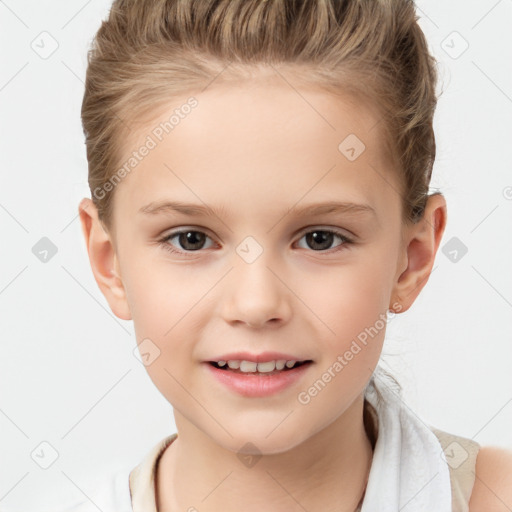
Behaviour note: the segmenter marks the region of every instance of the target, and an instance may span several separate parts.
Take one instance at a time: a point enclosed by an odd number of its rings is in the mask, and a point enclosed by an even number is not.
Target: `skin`
[[[282,81],[252,82],[244,87],[217,85],[195,95],[199,105],[168,134],[115,189],[113,225],[108,229],[100,223],[94,203],[85,197],[78,209],[94,276],[115,315],[134,322],[137,344],[148,337],[161,353],[146,369],[158,389],[172,405],[179,437],[163,454],[157,474],[158,510],[169,512],[195,507],[202,511],[266,510],[271,502],[273,511],[353,511],[363,492],[373,453],[363,425],[363,390],[380,358],[386,328],[381,329],[324,389],[305,406],[297,400],[298,393],[308,389],[365,328],[373,326],[390,307],[401,313],[410,307],[428,280],[446,223],[446,204],[442,195],[430,196],[422,221],[409,225],[402,219],[401,181],[384,150],[378,112],[345,96],[337,96],[312,88],[302,88],[299,94]],[[237,349],[257,353],[273,349],[314,361],[298,383],[268,398],[243,397],[224,387],[211,376],[203,362]],[[214,217],[196,217],[168,212],[153,215],[138,213],[141,207],[159,200],[176,200],[225,209]],[[329,200],[369,204],[374,212],[297,216],[288,209]],[[159,244],[158,240],[180,228],[203,232],[209,237],[186,255],[169,253],[163,243],[187,253],[178,236]],[[337,148],[350,133],[363,141],[367,149],[352,163]],[[248,235],[255,239],[264,252],[250,265],[235,250]],[[354,241],[346,244],[335,235],[324,249],[303,235],[334,228]],[[126,144],[126,154],[139,147],[158,122],[142,125]],[[248,441],[263,455],[250,469],[236,455]],[[177,98],[155,115],[162,121],[187,99]]]
[[[478,453],[475,470],[475,480],[469,504],[469,512],[509,512],[512,508],[512,451],[495,446],[482,446]]]

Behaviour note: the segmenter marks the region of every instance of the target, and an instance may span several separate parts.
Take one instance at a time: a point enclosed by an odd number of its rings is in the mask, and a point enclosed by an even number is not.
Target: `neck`
[[[294,448],[279,454],[264,455],[251,467],[243,467],[236,454],[218,445],[175,411],[178,437],[165,451],[160,460],[156,478],[156,493],[158,512],[175,512],[181,510],[219,511],[228,512],[243,510],[249,512],[268,509],[270,502],[273,511],[310,512],[320,511],[355,512],[364,492],[373,455],[372,444],[367,434],[363,418],[363,400],[361,396],[335,421]]]

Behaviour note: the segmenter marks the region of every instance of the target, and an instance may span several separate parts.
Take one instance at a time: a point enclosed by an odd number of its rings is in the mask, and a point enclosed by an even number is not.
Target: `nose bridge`
[[[271,320],[286,321],[290,313],[290,308],[288,290],[277,276],[280,265],[275,259],[271,250],[258,249],[254,240],[246,240],[239,245],[233,270],[229,279],[223,299],[223,315],[226,321],[231,322],[239,321],[253,326],[262,325]]]

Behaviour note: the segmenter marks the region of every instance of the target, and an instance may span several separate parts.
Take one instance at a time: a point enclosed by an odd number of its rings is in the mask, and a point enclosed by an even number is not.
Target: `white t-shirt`
[[[72,503],[65,506],[61,510],[53,512],[133,512],[132,504],[130,494],[129,479],[131,469],[120,469],[108,477],[103,479],[95,484],[94,492]]]

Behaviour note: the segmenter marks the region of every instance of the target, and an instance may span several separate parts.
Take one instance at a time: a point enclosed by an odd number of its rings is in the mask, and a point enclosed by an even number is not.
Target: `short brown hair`
[[[421,217],[425,206],[436,150],[433,121],[437,100],[435,88],[437,80],[436,62],[429,52],[425,37],[418,24],[414,0],[114,0],[107,19],[102,22],[89,50],[85,89],[81,111],[89,168],[89,186],[101,220],[109,227],[112,214],[112,191],[99,197],[94,192],[113,176],[121,162],[123,144],[132,126],[158,110],[170,97],[201,89],[213,80],[229,82],[270,65],[289,70],[298,81],[323,87],[334,92],[350,93],[377,106],[382,116],[380,129],[400,176],[404,220],[415,221]]]

